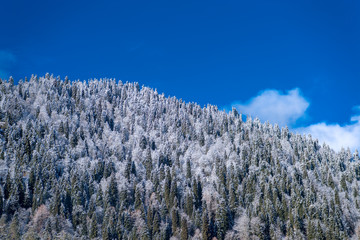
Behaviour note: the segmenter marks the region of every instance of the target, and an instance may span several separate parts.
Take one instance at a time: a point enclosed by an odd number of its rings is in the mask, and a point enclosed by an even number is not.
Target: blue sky
[[[33,74],[43,75],[47,72],[73,79],[83,79],[107,77],[144,84],[166,94],[204,105],[208,103],[224,108],[233,106],[252,115],[289,125],[293,129],[314,134],[324,127],[326,132],[322,137],[334,131],[333,127],[340,130],[339,135],[350,134],[349,142],[356,142],[355,146],[360,146],[360,136],[357,132],[360,80],[360,1],[319,1],[313,0],[293,1],[217,1],[15,1],[1,2],[0,27],[0,77],[7,78],[11,75],[17,80]],[[329,135],[327,141],[335,136]]]

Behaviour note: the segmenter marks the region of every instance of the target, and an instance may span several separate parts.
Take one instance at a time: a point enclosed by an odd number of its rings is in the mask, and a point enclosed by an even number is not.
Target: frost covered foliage
[[[147,87],[140,88],[137,83],[117,83],[113,80],[91,80],[85,82],[62,80],[47,75],[40,78],[36,77],[14,84],[12,79],[0,83],[0,206],[0,239],[25,239],[222,239],[356,239],[360,233],[359,222],[360,199],[359,195],[360,163],[358,153],[353,154],[344,150],[338,153],[308,137],[292,134],[289,130],[248,118],[245,122],[235,110],[227,114],[213,106],[204,107],[173,98],[168,98]]]

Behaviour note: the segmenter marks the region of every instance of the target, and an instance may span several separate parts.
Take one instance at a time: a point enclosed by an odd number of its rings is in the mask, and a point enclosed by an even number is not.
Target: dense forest
[[[360,199],[359,193],[360,167],[359,154],[344,150],[336,152],[311,137],[292,133],[288,129],[243,116],[234,109],[229,114],[211,105],[204,107],[161,94],[147,87],[140,87],[138,83],[124,83],[109,79],[82,81],[71,81],[47,74],[45,77],[32,76],[15,84],[12,78],[0,82],[0,239],[140,239],[144,240],[173,239],[220,239],[357,239],[360,235],[359,219]]]

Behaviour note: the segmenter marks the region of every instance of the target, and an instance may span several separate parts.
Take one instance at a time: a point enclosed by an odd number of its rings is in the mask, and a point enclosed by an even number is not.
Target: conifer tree
[[[10,172],[7,173],[6,181],[4,187],[4,197],[6,201],[10,196],[10,194],[12,190],[12,185],[10,176]]]
[[[179,226],[179,217],[178,210],[174,208],[173,208],[171,212],[171,217],[172,227],[172,231],[174,234]]]
[[[160,222],[161,224],[160,216],[158,212],[155,212],[154,217],[154,219],[152,225],[153,229],[152,227],[152,232],[155,234],[159,232],[160,232]]]
[[[202,220],[202,228],[201,226],[202,238],[204,240],[210,240],[211,234],[210,227],[207,210],[205,211],[203,211]]]
[[[84,214],[82,215],[81,226],[82,224],[81,229],[81,235],[84,236],[88,236],[88,226],[86,216],[86,214]]]
[[[3,195],[1,188],[0,189],[0,218],[3,213],[4,204]]]
[[[14,213],[16,214],[14,215],[9,228],[9,233],[10,239],[20,239],[21,234],[20,231],[19,224],[19,220],[18,213]]]
[[[187,240],[188,238],[188,226],[187,221],[184,217],[181,222],[181,235],[180,239],[183,240]]]
[[[225,237],[226,231],[228,230],[229,224],[229,218],[228,211],[225,200],[221,199],[220,200],[219,205],[217,210],[216,213],[216,221],[217,237],[218,239],[223,240]]]
[[[58,188],[56,188],[55,193],[54,201],[52,207],[52,214],[55,216],[60,214],[61,208],[61,199],[60,192]]]
[[[192,184],[193,190],[194,199],[195,203],[194,204],[196,209],[201,208],[202,200],[202,188],[201,183],[198,177],[198,180],[193,179],[193,186]]]
[[[152,165],[152,161],[151,152],[149,148],[147,150],[146,161],[145,159],[146,175],[146,179],[149,180],[151,176],[151,173],[153,169],[151,168],[153,168]]]
[[[191,193],[189,194],[187,194],[186,201],[186,209],[185,209],[188,216],[191,216],[193,212],[193,198]]]
[[[153,234],[152,232],[153,230],[153,224],[152,226],[153,220],[153,211],[151,207],[150,207],[147,212],[146,219],[148,231],[150,236],[154,235]]]
[[[187,159],[186,164],[186,178],[190,180],[191,180],[192,176],[191,171],[191,166],[190,161],[191,160]]]
[[[90,232],[89,235],[90,239],[93,239],[97,237],[98,235],[98,230],[97,225],[96,216],[94,213],[91,218],[90,228]]]
[[[142,205],[142,194],[140,188],[141,187],[136,187],[135,194],[135,200],[134,205],[135,209],[140,209]]]
[[[110,180],[110,181],[107,193],[108,197],[108,203],[111,205],[109,206],[117,207],[118,198],[119,196],[117,182],[116,183],[115,179],[114,175],[113,175]]]

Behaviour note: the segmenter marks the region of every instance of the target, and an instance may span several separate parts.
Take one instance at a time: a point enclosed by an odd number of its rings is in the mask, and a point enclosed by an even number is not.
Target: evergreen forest
[[[195,103],[188,103],[174,97],[167,97],[150,88],[134,83],[125,83],[111,79],[72,81],[47,74],[43,77],[35,76],[15,83],[13,78],[0,82],[0,239],[105,239],[157,240],[180,239],[219,240],[242,239],[358,239],[360,235],[360,161],[358,152],[346,149],[336,152],[312,137],[293,133],[286,127],[281,128],[248,116],[243,116],[235,110],[225,112],[212,105],[202,107]]]

